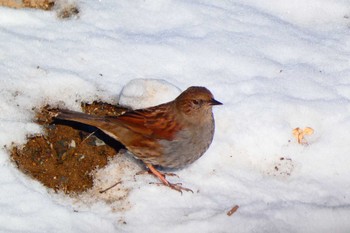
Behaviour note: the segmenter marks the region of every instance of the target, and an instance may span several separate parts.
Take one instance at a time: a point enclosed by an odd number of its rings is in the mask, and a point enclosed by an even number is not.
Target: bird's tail
[[[100,127],[99,122],[105,118],[102,116],[91,115],[84,113],[68,110],[61,110],[56,114],[55,118],[57,119],[71,121],[78,122],[90,125],[97,127]]]

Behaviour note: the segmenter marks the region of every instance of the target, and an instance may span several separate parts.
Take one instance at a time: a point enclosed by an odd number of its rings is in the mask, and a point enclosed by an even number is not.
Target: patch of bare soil
[[[51,10],[55,3],[55,1],[53,0],[0,0],[0,6],[3,6],[15,8],[23,8],[27,7],[30,8],[34,8],[46,10]]]
[[[57,191],[62,191],[67,194],[74,193],[81,193],[89,189],[93,186],[93,171],[97,168],[101,168],[107,165],[108,160],[112,159],[123,146],[116,141],[111,139],[96,128],[78,123],[64,121],[52,120],[52,113],[56,111],[47,106],[38,110],[36,122],[44,127],[45,131],[44,135],[40,135],[30,136],[26,144],[21,146],[14,146],[11,150],[11,157],[21,171],[39,181],[46,186]],[[115,116],[121,114],[126,109],[105,103],[95,102],[91,104],[82,104],[83,109],[86,113],[100,115],[110,115]]]
[[[55,9],[58,18],[63,19],[75,18],[79,18],[79,14],[80,12],[79,8],[75,2],[71,3],[63,0],[0,0],[0,6],[8,7],[13,8],[19,9],[22,8],[32,8],[44,10],[51,10]]]

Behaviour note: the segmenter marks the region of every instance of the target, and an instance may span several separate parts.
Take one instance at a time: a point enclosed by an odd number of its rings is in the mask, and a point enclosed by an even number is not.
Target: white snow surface
[[[182,182],[184,186],[193,189],[194,193],[181,194],[165,187],[148,183],[157,181],[151,176],[133,176],[143,167],[130,155],[124,153],[124,161],[113,159],[105,170],[96,172],[100,180],[106,179],[111,185],[115,179],[123,179],[123,184],[129,191],[126,199],[121,201],[117,198],[107,201],[98,193],[90,192],[75,198],[54,193],[16,169],[5,148],[0,150],[0,232],[269,232],[350,232],[350,2],[346,0],[277,1],[239,0],[216,1],[202,0],[177,1],[165,0],[89,0],[75,1],[81,11],[78,19],[58,20],[56,13],[30,9],[19,10],[0,7],[0,146],[26,142],[26,135],[43,132],[33,121],[34,109],[48,104],[80,111],[80,101],[90,102],[97,99],[117,104],[123,86],[134,79],[162,79],[171,84],[162,83],[170,88],[175,86],[182,90],[195,85],[207,87],[223,105],[214,107],[216,133],[211,147],[197,162],[183,169],[175,171],[180,177],[168,177],[173,182]],[[299,145],[291,134],[294,127],[313,127],[315,134],[307,136],[308,145]],[[123,162],[130,164],[130,170],[126,170],[120,175],[116,167]],[[168,93],[160,92],[157,98],[160,102],[169,100]],[[236,204],[240,208],[231,217],[226,214]],[[147,91],[145,83],[136,82],[138,86]],[[131,96],[143,99],[136,90]]]

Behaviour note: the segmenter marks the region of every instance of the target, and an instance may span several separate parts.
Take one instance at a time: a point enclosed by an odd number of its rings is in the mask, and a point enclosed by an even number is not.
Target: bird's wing
[[[174,116],[170,114],[167,110],[167,106],[162,107],[158,106],[155,108],[151,108],[140,110],[131,111],[112,119],[117,122],[118,122],[123,126],[134,132],[150,138],[159,139],[173,140],[176,133],[181,129],[181,125],[180,125],[174,120]]]

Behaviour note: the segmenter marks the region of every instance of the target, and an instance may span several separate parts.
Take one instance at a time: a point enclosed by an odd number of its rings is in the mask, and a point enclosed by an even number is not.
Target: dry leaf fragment
[[[304,138],[305,135],[312,135],[314,131],[311,127],[307,127],[303,129],[301,129],[298,127],[294,129],[293,130],[292,132],[294,136],[297,140],[299,144],[307,144],[306,140]]]
[[[238,210],[239,206],[237,205],[236,205],[232,208],[230,208],[232,209],[228,211],[227,214],[229,216],[231,216],[233,214]]]
[[[302,135],[303,130],[298,127],[298,128],[293,129],[292,134],[293,132],[293,135],[297,140],[299,144],[300,144],[303,138],[303,133]]]
[[[304,132],[306,135],[310,135],[313,134],[314,130],[310,127],[306,127],[304,130]]]

